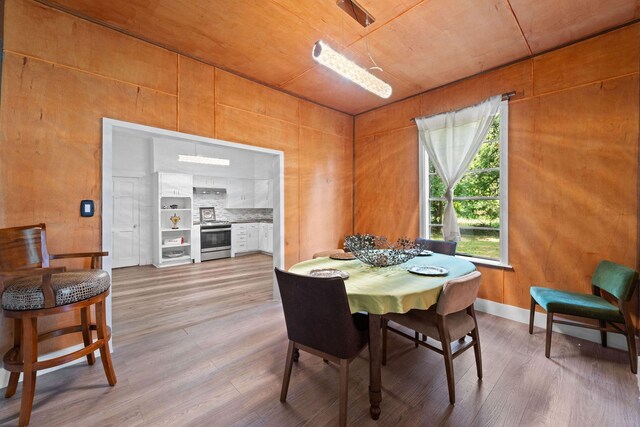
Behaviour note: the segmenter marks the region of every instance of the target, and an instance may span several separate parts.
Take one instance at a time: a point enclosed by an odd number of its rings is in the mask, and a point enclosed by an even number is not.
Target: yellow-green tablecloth
[[[430,256],[418,257],[399,265],[387,267],[372,267],[357,260],[344,261],[331,259],[327,257],[301,262],[291,267],[289,271],[296,274],[307,275],[311,269],[328,268],[335,268],[349,273],[350,277],[345,281],[345,285],[350,307],[352,313],[363,311],[372,314],[405,313],[412,309],[427,309],[436,303],[443,285],[450,279],[466,275],[476,270],[474,264],[456,257],[434,253]],[[414,274],[407,271],[410,267],[419,265],[424,266],[428,265],[442,267],[450,271],[447,276],[423,276]]]

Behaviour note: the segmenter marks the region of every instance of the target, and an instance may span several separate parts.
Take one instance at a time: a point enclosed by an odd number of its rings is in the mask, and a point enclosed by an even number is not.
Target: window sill
[[[502,263],[499,261],[473,257],[460,255],[456,255],[456,257],[469,261],[475,264],[479,264],[485,266],[499,268],[509,270],[513,270],[513,267],[511,265]]]

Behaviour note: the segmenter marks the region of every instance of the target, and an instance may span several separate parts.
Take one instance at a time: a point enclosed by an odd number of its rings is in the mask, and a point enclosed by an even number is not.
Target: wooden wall
[[[46,222],[48,230],[49,250],[54,253],[98,250],[101,246],[101,118],[106,117],[285,151],[285,264],[289,266],[319,250],[336,247],[352,229],[353,117],[302,100],[106,28],[52,9],[30,0],[6,0],[0,114],[0,227]],[[80,199],[96,199],[98,214],[92,218],[80,218],[78,208]],[[1,327],[0,352],[4,352],[11,336],[6,323]]]
[[[608,259],[633,267],[638,264],[638,182],[640,23],[616,31],[476,77],[356,116],[355,123],[355,162],[354,231],[382,233],[390,237],[416,236],[419,230],[418,205],[418,140],[416,127],[409,119],[416,116],[429,115],[474,104],[491,95],[517,91],[510,103],[509,133],[509,260],[514,270],[481,268],[485,276],[480,297],[527,309],[530,300],[529,287],[534,284],[569,290],[590,292],[590,277],[599,260]]]

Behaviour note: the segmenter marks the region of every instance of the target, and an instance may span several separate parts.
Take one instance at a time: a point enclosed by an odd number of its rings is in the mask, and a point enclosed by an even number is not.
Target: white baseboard
[[[483,312],[519,322],[524,323],[528,325],[530,310],[482,299],[477,299],[475,305],[475,309]],[[553,331],[594,342],[600,343],[600,331],[561,324],[553,324]],[[626,337],[620,334],[607,333],[607,342],[609,347],[627,351]],[[546,314],[538,312],[536,312],[534,319],[534,326],[546,329]]]

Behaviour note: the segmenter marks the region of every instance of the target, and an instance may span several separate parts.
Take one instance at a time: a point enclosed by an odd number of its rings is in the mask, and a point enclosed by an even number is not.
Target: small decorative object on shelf
[[[388,241],[386,237],[367,234],[357,234],[345,237],[345,248],[351,252],[362,262],[375,267],[384,267],[401,264],[410,260],[417,256],[422,250],[421,246],[416,246],[413,240],[405,238],[400,238],[393,244]]]
[[[178,229],[177,223],[181,220],[181,217],[176,214],[173,214],[169,219],[172,221],[173,225],[172,229]]]
[[[176,204],[171,204],[170,207],[172,209],[178,209],[178,205]]]

